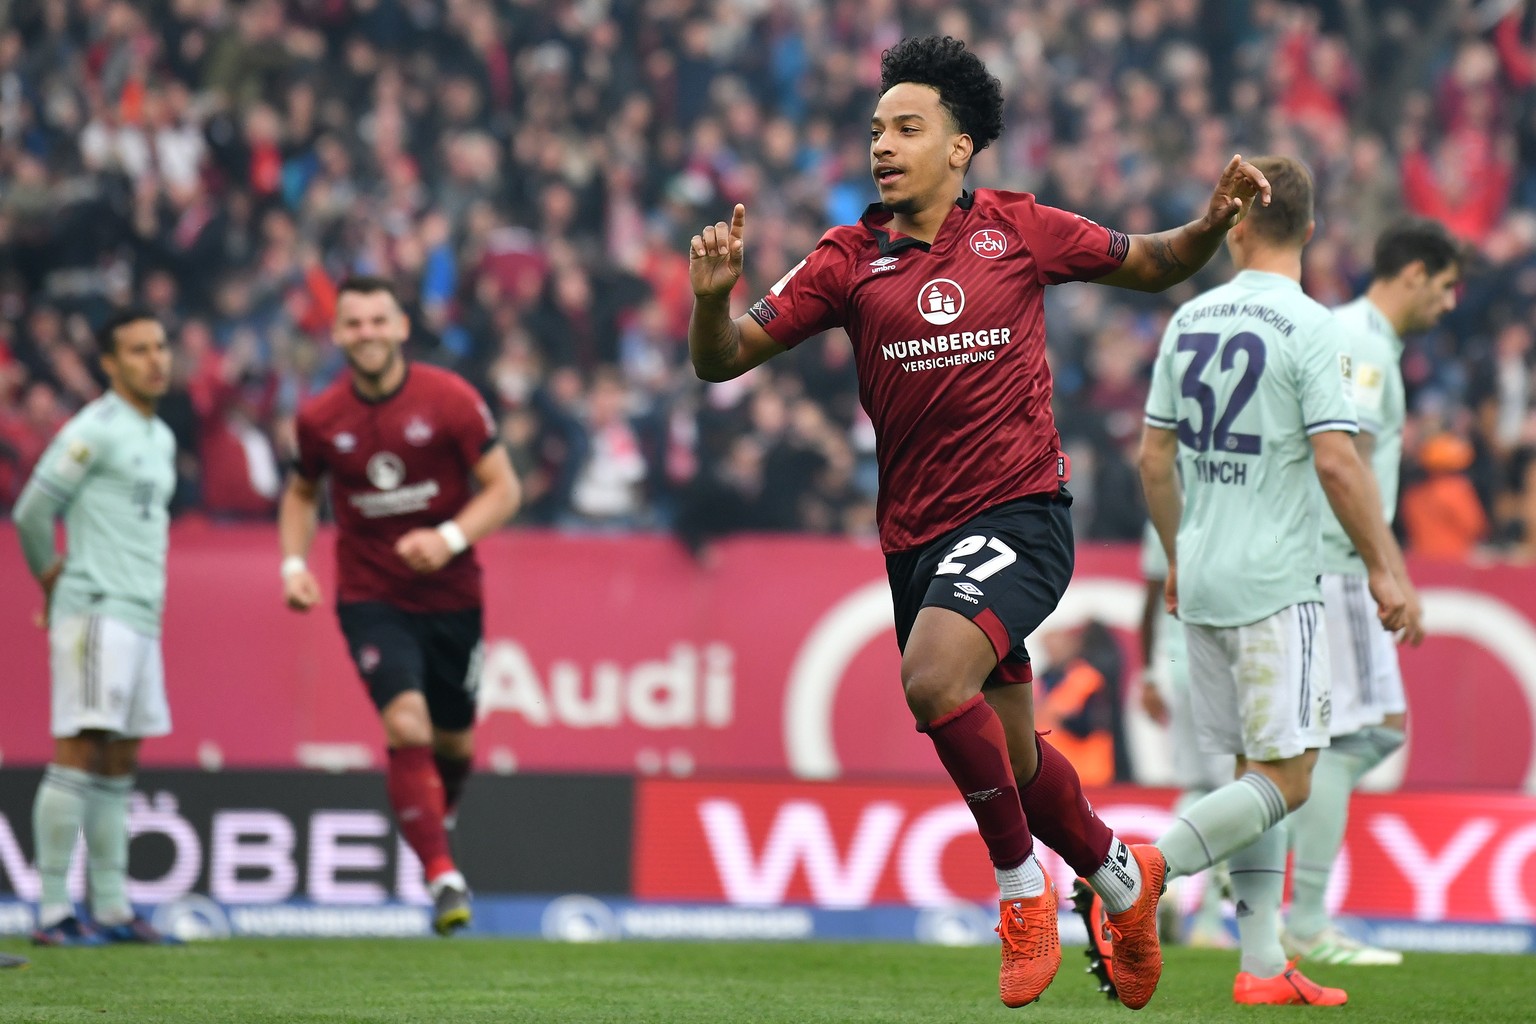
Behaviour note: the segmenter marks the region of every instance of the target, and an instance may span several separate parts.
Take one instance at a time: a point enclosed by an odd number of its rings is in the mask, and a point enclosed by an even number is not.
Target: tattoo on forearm
[[[1191,269],[1180,259],[1169,239],[1153,236],[1147,239],[1149,255],[1154,262],[1160,275],[1167,275],[1177,272],[1183,272],[1188,273]]]

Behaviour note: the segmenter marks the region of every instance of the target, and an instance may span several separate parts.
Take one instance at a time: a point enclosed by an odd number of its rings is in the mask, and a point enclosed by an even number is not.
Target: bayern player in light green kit
[[[1333,684],[1332,742],[1318,757],[1309,801],[1288,822],[1293,852],[1292,903],[1281,942],[1289,956],[1331,964],[1394,965],[1402,962],[1401,952],[1368,946],[1334,926],[1325,907],[1325,895],[1332,867],[1342,848],[1351,791],[1363,776],[1404,743],[1406,701],[1393,637],[1370,614],[1365,567],[1338,521],[1325,514],[1322,529],[1322,584]],[[1406,411],[1405,391],[1400,366],[1403,334],[1431,329],[1455,304],[1462,263],[1461,247],[1442,225],[1426,219],[1409,219],[1387,229],[1375,243],[1373,277],[1366,294],[1334,312],[1345,327],[1353,374],[1353,396],[1360,428],[1355,443],[1377,481],[1388,523],[1395,513]]]
[[[35,860],[42,885],[35,944],[71,946],[124,942],[173,943],[134,914],[127,895],[128,808],[140,740],[170,732],[159,639],[165,590],[169,503],[175,484],[175,441],[169,428],[155,416],[156,403],[169,386],[171,358],[164,329],[150,314],[131,310],[115,314],[99,332],[101,363],[112,389],[77,413],[59,432],[40,459],[13,512],[26,562],[43,590],[51,660],[53,756],[34,803]],[[78,920],[66,884],[73,848],[84,828],[93,928]],[[55,551],[55,519],[65,523],[66,552]]]
[[[1306,168],[1290,158],[1271,157],[1253,161],[1271,183],[1272,201],[1230,230],[1227,243],[1240,274],[1180,308],[1171,320],[1158,355],[1146,408],[1141,469],[1149,510],[1169,561],[1167,600],[1186,626],[1196,729],[1204,752],[1237,754],[1237,778],[1190,806],[1158,841],[1174,878],[1229,860],[1243,960],[1233,991],[1237,1003],[1341,1005],[1346,993],[1315,984],[1286,962],[1278,937],[1286,851],[1283,817],[1306,801],[1317,750],[1328,745],[1330,708],[1325,631],[1317,576],[1320,517],[1313,475],[1362,557],[1383,624],[1403,628],[1408,612],[1400,566],[1394,564],[1378,494],[1352,442],[1356,426],[1341,328],[1330,312],[1301,292],[1301,252],[1312,232],[1313,187]],[[1183,500],[1175,464],[1182,470]]]

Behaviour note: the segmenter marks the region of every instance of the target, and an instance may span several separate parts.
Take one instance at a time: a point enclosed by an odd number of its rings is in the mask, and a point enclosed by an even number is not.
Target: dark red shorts
[[[338,604],[337,615],[350,652],[374,704],[380,711],[400,693],[411,690],[424,693],[432,724],[439,729],[462,731],[474,724],[482,655],[483,622],[481,609],[424,613],[403,611],[381,601]]]

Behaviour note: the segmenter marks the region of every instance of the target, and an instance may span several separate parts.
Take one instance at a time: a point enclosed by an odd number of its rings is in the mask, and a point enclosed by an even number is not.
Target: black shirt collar
[[[900,235],[893,237],[887,226],[891,218],[879,202],[868,205],[860,220],[875,238],[882,256],[893,255],[911,248],[917,248],[925,252],[931,251],[931,244],[911,236]],[[975,194],[969,190],[964,190],[954,205],[963,210],[969,211],[974,204]],[[871,220],[878,215],[886,215],[882,223],[876,224]]]

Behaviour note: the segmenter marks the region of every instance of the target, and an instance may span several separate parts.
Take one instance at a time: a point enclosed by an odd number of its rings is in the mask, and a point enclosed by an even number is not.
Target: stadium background
[[[1536,420],[1531,411],[1531,337],[1536,325],[1536,17],[1521,2],[890,2],[423,0],[0,1],[0,504],[11,500],[53,430],[99,390],[90,327],[117,304],[144,301],[173,329],[177,383],[162,409],[180,444],[167,649],[177,734],[150,747],[134,819],[136,896],[211,932],[424,932],[421,891],[383,813],[376,730],[329,619],[295,620],[279,608],[271,521],[296,407],[343,369],[326,335],[338,279],[351,270],[391,275],[408,293],[414,358],[454,367],[484,391],[529,494],[517,527],[488,543],[491,653],[480,760],[459,839],[485,906],[482,929],[569,937],[834,935],[984,941],[991,925],[958,900],[986,899],[985,862],[894,695],[895,660],[873,527],[874,456],[845,340],[827,338],[726,385],[701,386],[686,363],[686,236],[740,199],[752,214],[745,303],[872,198],[863,133],[882,49],[906,33],[940,31],[969,39],[1006,85],[1008,132],[972,167],[973,184],[1018,188],[1131,233],[1188,220],[1231,151],[1301,154],[1318,176],[1319,224],[1303,283],[1322,302],[1347,300],[1364,285],[1374,234],[1401,211],[1441,218],[1476,251],[1460,307],[1436,332],[1410,340],[1402,532],[1426,594],[1433,639],[1404,660],[1416,712],[1408,752],[1380,774],[1352,823],[1348,854],[1395,865],[1372,880],[1342,872],[1336,899],[1392,945],[1507,950],[1536,949],[1536,607],[1526,566],[1536,539]],[[1074,461],[1082,571],[1038,649],[1062,660],[1091,655],[1117,705],[1120,783],[1166,784],[1166,741],[1138,710],[1132,636],[1141,593],[1131,546],[1143,524],[1131,453],[1154,345],[1170,308],[1231,271],[1223,255],[1188,285],[1154,297],[1072,285],[1048,293],[1049,342],[1061,429]],[[0,932],[25,931],[30,897],[30,798],[47,749],[44,651],[15,542],[0,537],[0,625],[10,682],[0,723]],[[1124,786],[1099,791],[1100,811],[1129,833],[1156,834],[1174,794]]]

